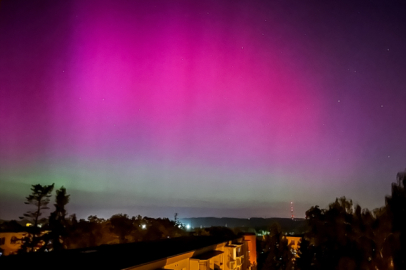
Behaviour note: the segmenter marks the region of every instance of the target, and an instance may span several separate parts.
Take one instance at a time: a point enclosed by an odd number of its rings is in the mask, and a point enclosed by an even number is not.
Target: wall
[[[6,255],[6,256],[17,252],[21,245],[21,241],[19,240],[18,240],[13,243],[12,242],[12,238],[15,237],[16,239],[20,239],[24,238],[27,234],[26,232],[0,232],[0,239],[3,239],[4,237],[4,244],[0,245],[0,249],[1,247],[4,251],[4,254],[2,255]]]

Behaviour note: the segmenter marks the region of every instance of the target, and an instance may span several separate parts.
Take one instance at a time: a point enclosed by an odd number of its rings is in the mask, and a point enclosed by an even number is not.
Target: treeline
[[[18,253],[39,252],[47,252],[60,250],[93,247],[108,244],[119,244],[144,241],[148,241],[185,236],[192,236],[209,235],[223,237],[233,237],[240,231],[236,228],[236,232],[228,228],[222,227],[215,227],[192,230],[187,230],[184,224],[179,221],[177,213],[175,213],[173,220],[166,218],[157,218],[143,217],[139,215],[131,217],[126,214],[116,214],[107,219],[97,217],[96,215],[91,215],[86,219],[77,219],[75,214],[67,215],[66,206],[70,200],[70,195],[67,194],[67,190],[63,186],[55,191],[55,200],[54,207],[48,217],[44,217],[44,210],[50,209],[49,205],[54,189],[54,184],[50,185],[42,185],[38,184],[31,187],[31,194],[26,197],[25,204],[32,206],[32,209],[23,214],[20,218],[30,226],[23,226],[15,220],[4,222],[0,225],[0,231],[19,232],[23,231],[27,233],[26,237],[19,239],[21,247]]]
[[[166,238],[170,238],[183,236],[187,233],[183,225],[167,218],[153,218],[137,216],[130,217],[125,214],[116,214],[108,219],[99,218],[96,216],[90,216],[86,219],[77,220],[75,215],[69,217],[65,222],[64,231],[59,240],[63,245],[63,249],[71,249],[97,246],[105,244],[118,244],[143,241],[151,241]]]
[[[228,218],[224,217],[220,218],[212,217],[199,217],[197,218],[182,218],[181,221],[186,224],[189,224],[193,227],[207,227],[218,226],[216,227],[224,226],[230,228],[250,228],[258,232],[265,231],[269,231],[269,227],[274,223],[278,223],[281,227],[283,231],[290,232],[295,234],[304,233],[307,229],[307,223],[305,219],[301,218],[296,218],[293,220],[290,218],[260,218],[256,217],[246,218]]]
[[[261,251],[259,258],[259,269],[268,270],[279,269],[322,270],[320,269],[353,270],[371,270],[406,269],[406,175],[406,171],[397,174],[397,182],[392,184],[392,194],[385,197],[385,206],[371,211],[360,207],[344,197],[338,198],[325,209],[321,209],[317,206],[311,207],[306,213],[309,229],[301,238],[297,258],[291,251],[292,247],[288,243],[278,226],[272,226],[270,235],[265,238],[260,247]]]
[[[27,236],[19,240],[22,246],[18,253],[37,252],[47,252],[55,250],[82,248],[97,246],[105,244],[117,244],[142,241],[148,241],[183,236],[188,234],[186,228],[178,221],[176,213],[173,220],[166,218],[153,218],[137,216],[131,217],[126,214],[116,214],[107,219],[102,218],[92,215],[85,219],[77,219],[75,214],[67,216],[66,205],[69,203],[70,197],[64,187],[56,190],[54,208],[48,217],[44,217],[43,211],[49,209],[49,205],[55,185],[42,185],[38,184],[31,187],[31,194],[26,197],[25,204],[32,206],[32,209],[23,214],[20,218],[29,224],[25,227],[21,226],[18,222],[14,221],[5,222],[0,225],[0,231],[23,231],[27,232]]]

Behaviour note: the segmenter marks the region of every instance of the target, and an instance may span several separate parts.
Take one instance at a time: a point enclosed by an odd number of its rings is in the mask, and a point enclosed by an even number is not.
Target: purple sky
[[[94,214],[104,217],[117,213],[172,217],[176,211],[180,216],[290,217],[290,200],[295,203],[295,215],[300,218],[313,204],[325,207],[337,197],[345,196],[370,209],[382,206],[397,172],[406,168],[406,5],[404,1],[216,1],[123,1],[99,1],[2,0],[0,11],[0,219],[16,218],[29,209],[23,203],[33,183],[64,185],[72,196],[68,211],[82,217]]]

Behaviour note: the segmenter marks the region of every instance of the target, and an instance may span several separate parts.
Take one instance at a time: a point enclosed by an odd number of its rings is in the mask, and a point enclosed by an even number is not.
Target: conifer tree
[[[56,191],[55,205],[55,211],[51,213],[49,220],[50,229],[52,230],[51,234],[52,246],[53,250],[59,250],[65,248],[61,242],[66,234],[66,220],[65,218],[67,213],[65,207],[69,200],[69,195],[66,194],[66,188],[62,187]]]
[[[36,185],[32,185],[31,190],[33,193],[26,197],[26,202],[24,203],[30,205],[35,205],[35,210],[31,211],[27,211],[20,219],[27,218],[32,223],[34,228],[38,228],[38,223],[45,220],[40,218],[42,214],[41,210],[49,209],[48,204],[50,200],[51,194],[55,184],[49,185],[43,185],[38,184]]]
[[[31,222],[32,226],[27,228],[28,234],[23,240],[23,243],[19,251],[20,253],[36,251],[36,248],[38,248],[43,240],[41,236],[40,223],[46,222],[46,218],[39,218],[43,215],[42,210],[49,209],[48,204],[50,200],[51,194],[55,184],[49,185],[43,185],[38,184],[36,185],[32,185],[31,189],[32,193],[26,197],[26,201],[25,204],[32,205],[36,208],[33,210],[27,211],[20,219],[26,218]]]

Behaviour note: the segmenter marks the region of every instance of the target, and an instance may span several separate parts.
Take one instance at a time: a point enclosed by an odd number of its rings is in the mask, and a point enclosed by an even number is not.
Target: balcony
[[[242,255],[237,257],[236,258],[236,262],[237,266],[241,266],[244,262],[244,255]]]

